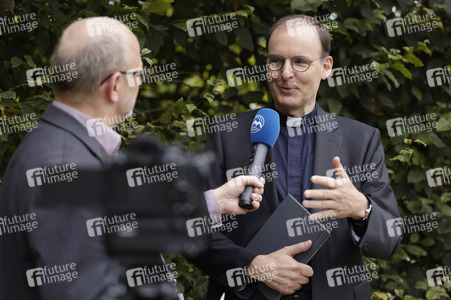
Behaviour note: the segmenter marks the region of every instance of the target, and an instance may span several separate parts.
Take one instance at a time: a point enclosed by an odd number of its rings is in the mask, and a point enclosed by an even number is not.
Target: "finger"
[[[262,200],[262,195],[258,193],[255,193],[255,192],[251,194],[251,199],[254,201],[261,202]]]
[[[334,191],[333,190],[323,189],[316,189],[314,190],[307,190],[304,192],[304,196],[307,198],[322,199],[333,199],[334,193]]]
[[[325,210],[320,212],[312,214],[308,217],[309,221],[322,220],[326,220],[328,219],[337,217],[337,213],[333,210]]]
[[[259,209],[260,205],[260,202],[254,201],[252,201],[253,210],[255,210]]]
[[[300,279],[299,283],[303,284],[307,284],[309,281],[309,277],[312,277],[314,273],[312,267],[306,264],[301,264],[301,270],[299,274],[302,275],[298,278]]]
[[[238,178],[242,177],[243,183],[246,186],[252,185],[255,187],[262,188],[264,187],[264,183],[261,182],[258,177],[252,176],[239,176]]]
[[[311,240],[307,240],[307,241],[292,245],[284,248],[287,254],[291,256],[294,256],[298,254],[306,251],[311,247],[312,243],[312,241]]]
[[[264,186],[265,182],[265,178],[264,177],[260,177],[260,181]]]
[[[304,200],[302,203],[303,206],[308,208],[319,209],[336,209],[337,207],[337,202],[333,200],[313,200],[315,201]]]
[[[257,194],[262,195],[264,191],[264,188],[259,188],[255,187],[253,193]]]
[[[332,163],[333,167],[336,171],[336,177],[339,178],[348,178],[348,176],[345,171],[343,166],[342,165],[339,157],[337,156],[336,155],[333,159]]]
[[[333,178],[325,176],[320,176],[316,175],[311,177],[311,182],[325,186],[329,188],[334,188],[336,185],[336,180]]]

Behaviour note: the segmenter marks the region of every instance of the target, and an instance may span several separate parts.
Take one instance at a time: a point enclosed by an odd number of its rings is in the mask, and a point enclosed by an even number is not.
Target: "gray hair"
[[[101,81],[106,77],[115,71],[121,70],[127,66],[128,60],[126,49],[127,40],[124,34],[119,31],[128,29],[119,28],[124,24],[118,24],[116,30],[105,30],[99,35],[88,38],[90,41],[81,46],[78,43],[75,48],[68,51],[67,46],[62,44],[67,40],[66,36],[72,27],[80,21],[77,21],[72,24],[64,31],[55,48],[52,58],[52,70],[55,70],[55,65],[62,70],[59,74],[75,71],[77,72],[77,78],[73,78],[70,82],[69,80],[54,82],[54,91],[63,94],[76,94],[89,95],[99,88]],[[98,20],[110,22],[119,21],[106,17],[102,17]],[[68,66],[75,63],[75,70],[65,70],[64,66]],[[79,41],[80,44],[85,41]]]

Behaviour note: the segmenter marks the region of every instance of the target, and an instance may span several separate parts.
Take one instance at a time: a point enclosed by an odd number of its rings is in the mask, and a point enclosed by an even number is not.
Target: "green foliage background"
[[[271,100],[265,83],[244,84],[237,88],[228,86],[225,74],[228,69],[263,64],[266,47],[265,35],[271,24],[277,19],[287,14],[300,13],[319,16],[335,13],[338,26],[331,31],[334,68],[375,63],[379,76],[375,80],[332,87],[323,82],[318,93],[318,104],[328,111],[369,124],[380,129],[391,180],[402,216],[436,212],[440,224],[436,230],[405,235],[399,250],[390,260],[377,261],[380,277],[372,281],[373,299],[450,299],[451,283],[432,288],[428,286],[425,273],[427,269],[445,266],[451,267],[451,197],[450,184],[432,188],[428,186],[425,171],[432,168],[451,166],[451,124],[450,83],[430,88],[427,83],[426,70],[451,65],[451,0],[430,1],[290,0],[203,0],[89,1],[1,0],[1,17],[35,12],[39,27],[33,31],[1,35],[0,40],[0,107],[1,119],[34,112],[39,116],[52,100],[53,94],[51,85],[29,88],[26,79],[26,70],[38,67],[50,66],[50,57],[58,37],[66,26],[79,18],[94,16],[121,16],[133,12],[138,15],[139,26],[133,30],[140,40],[144,63],[176,63],[179,76],[171,82],[161,82],[141,87],[135,111],[140,126],[131,131],[121,131],[125,144],[140,134],[156,135],[166,143],[174,143],[193,151],[202,151],[206,136],[188,137],[186,120],[197,117],[245,111],[268,104]],[[198,17],[237,12],[239,27],[231,32],[220,32],[192,38],[187,35],[186,20]],[[438,127],[435,131],[389,138],[385,121],[393,118],[434,113],[438,115]],[[396,17],[395,12],[403,17],[435,13],[439,26],[435,31],[388,37],[385,21]],[[178,255],[168,255],[178,264],[180,277],[177,283],[187,299],[200,299],[204,297],[208,278]],[[0,134],[0,176],[2,176],[10,158],[26,133]]]

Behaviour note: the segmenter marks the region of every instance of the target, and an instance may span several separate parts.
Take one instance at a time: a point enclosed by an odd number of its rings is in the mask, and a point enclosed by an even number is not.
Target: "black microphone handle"
[[[264,165],[269,147],[268,145],[261,143],[257,143],[255,152],[252,162],[247,171],[245,175],[255,176],[258,178],[260,178]],[[246,186],[244,191],[241,195],[239,199],[239,206],[249,210],[253,209],[252,204],[251,195],[253,192],[254,188],[253,184],[248,186]]]

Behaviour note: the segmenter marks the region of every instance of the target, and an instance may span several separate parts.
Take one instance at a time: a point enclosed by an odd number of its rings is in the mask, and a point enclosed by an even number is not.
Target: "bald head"
[[[96,17],[80,20],[75,22],[65,29],[55,48],[52,58],[52,66],[62,71],[61,74],[68,71],[63,67],[73,63],[78,76],[71,81],[59,81],[54,84],[55,94],[80,101],[86,96],[95,92],[100,86],[101,81],[110,74],[116,71],[123,70],[130,64],[130,57],[139,53],[139,44],[135,35],[122,23],[115,19],[107,17]]]

